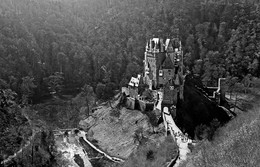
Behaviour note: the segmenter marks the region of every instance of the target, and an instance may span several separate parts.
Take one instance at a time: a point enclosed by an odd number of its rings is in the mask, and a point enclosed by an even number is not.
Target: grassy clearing
[[[203,141],[198,144],[195,148],[193,152],[187,161],[180,166],[182,167],[189,166],[195,167],[199,167],[203,166],[208,167],[253,167],[260,166],[260,117],[260,105],[259,103],[260,99],[258,99],[258,104],[255,99],[252,103],[253,107],[247,112],[243,113],[239,115],[234,119],[230,121],[227,125],[217,130],[214,137],[212,142],[207,141]]]

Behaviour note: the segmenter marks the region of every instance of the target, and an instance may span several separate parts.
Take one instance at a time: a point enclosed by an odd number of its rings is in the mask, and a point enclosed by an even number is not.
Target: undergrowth
[[[169,136],[160,144],[159,145],[155,143],[148,143],[144,145],[141,145],[136,152],[134,152],[124,164],[123,167],[153,167],[166,166],[168,162],[169,162],[174,158],[177,156],[178,148],[171,136]]]
[[[260,127],[260,105],[254,101],[251,103],[255,106],[247,112],[242,113],[232,120],[225,126],[217,130],[213,138],[213,141],[209,142],[208,140],[201,141],[196,147],[195,150],[186,162],[181,165],[181,167],[190,166],[199,167],[203,166],[210,167],[253,167],[260,166],[260,133],[259,135]]]

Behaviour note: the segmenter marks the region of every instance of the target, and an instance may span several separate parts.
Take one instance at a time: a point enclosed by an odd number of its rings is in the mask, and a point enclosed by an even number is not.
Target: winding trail
[[[11,159],[13,159],[17,156],[22,153],[24,149],[25,149],[30,145],[32,140],[34,139],[36,133],[34,130],[32,133],[32,136],[29,137],[29,140],[27,140],[26,144],[18,151],[12,155],[11,155],[0,163],[4,165],[7,164],[13,160]]]
[[[116,157],[112,157],[99,149],[89,141],[86,139],[86,132],[82,131],[79,131],[78,135],[77,133],[78,137],[82,137],[86,143],[98,152],[110,160],[117,163],[121,163],[125,161],[124,160]]]
[[[25,145],[18,151],[12,155],[11,155],[7,158],[2,161],[1,162],[0,164],[3,164],[5,167],[5,164],[8,164],[10,162],[16,157],[23,152],[23,150],[27,148],[31,143],[31,140],[32,142],[37,132],[36,130],[32,129],[32,136],[30,136],[28,140],[27,140]],[[22,110],[22,114],[28,121],[28,122],[32,128],[32,124],[31,121],[26,113]]]

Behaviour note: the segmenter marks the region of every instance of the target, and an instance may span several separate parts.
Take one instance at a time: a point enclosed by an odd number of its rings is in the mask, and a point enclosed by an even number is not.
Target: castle
[[[136,101],[138,101],[140,106],[141,110],[145,110],[153,107],[147,107],[152,105],[154,107],[156,102],[159,98],[158,92],[163,92],[163,103],[169,106],[176,105],[178,96],[183,99],[183,86],[184,82],[183,71],[183,54],[181,42],[178,38],[168,39],[165,40],[161,38],[152,38],[147,42],[144,57],[144,65],[142,77],[140,74],[137,78],[132,77],[128,85],[129,95],[127,105],[134,110]],[[139,87],[140,83],[148,86],[149,90],[145,90],[146,93],[138,94]],[[146,96],[143,94],[150,94],[146,92],[150,92],[153,97],[153,101],[148,101]]]

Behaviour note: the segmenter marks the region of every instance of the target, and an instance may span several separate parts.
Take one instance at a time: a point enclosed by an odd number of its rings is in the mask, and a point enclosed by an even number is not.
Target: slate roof
[[[162,68],[165,69],[173,69],[174,67],[173,58],[171,58],[172,56],[167,55],[162,64]]]

